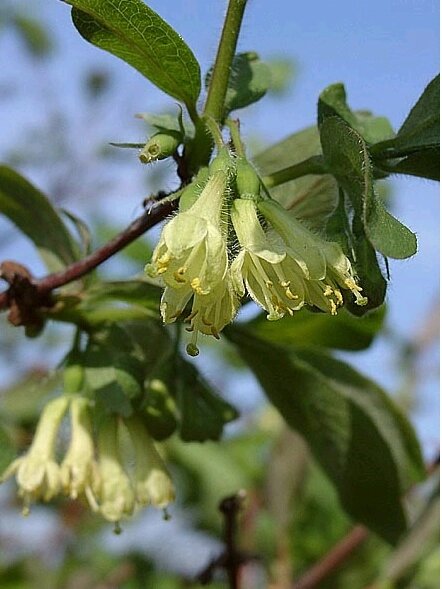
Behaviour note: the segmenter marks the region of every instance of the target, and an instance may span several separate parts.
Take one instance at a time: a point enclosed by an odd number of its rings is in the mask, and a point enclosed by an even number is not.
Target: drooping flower
[[[98,462],[97,475],[93,489],[85,488],[86,495],[93,510],[100,512],[105,519],[112,522],[118,522],[132,514],[135,507],[135,496],[130,479],[125,470],[120,455],[118,439],[118,417],[111,416],[101,425],[98,435]]]
[[[295,220],[290,217],[284,209],[275,203],[277,213],[273,216],[273,202],[263,201],[258,204],[259,209],[272,225],[275,231],[265,233],[258,218],[255,204],[252,200],[243,199],[234,201],[232,207],[232,221],[242,250],[232,264],[232,272],[236,289],[241,294],[245,293],[244,284],[253,300],[267,311],[269,320],[276,320],[301,308],[305,304],[317,307],[326,312],[336,314],[338,306],[344,304],[341,289],[349,289],[355,294],[357,304],[366,304],[366,299],[360,295],[360,289],[353,276],[350,263],[338,244],[324,241],[317,237]],[[280,222],[280,215],[288,218]],[[272,223],[275,215],[277,220]]]
[[[248,199],[238,199],[233,202],[231,213],[232,222],[241,247],[240,252],[233,262],[231,268],[234,286],[236,290],[241,296],[245,294],[245,287],[252,299],[268,312],[268,319],[273,320],[279,319],[287,313],[291,314],[302,307],[305,301],[304,275],[301,266],[287,254],[287,249],[282,240],[275,235],[271,240],[261,227],[254,202]]]
[[[209,294],[224,277],[228,267],[226,240],[221,227],[221,216],[228,179],[228,170],[216,169],[210,176],[199,197],[189,209],[179,213],[163,227],[159,242],[154,251],[151,263],[146,266],[147,273],[152,277],[161,277],[165,284],[173,289],[182,291],[182,297],[194,294]],[[168,300],[165,296],[163,303],[168,305]]]
[[[312,304],[323,310],[336,314],[338,306],[343,305],[343,298],[341,290],[351,290],[356,300],[356,304],[362,306],[367,304],[367,298],[361,295],[362,288],[357,284],[350,261],[343,252],[339,244],[334,242],[329,242],[315,235],[294,218],[278,203],[272,200],[262,200],[257,204],[260,211],[284,241],[287,247],[296,257],[300,256],[304,258],[310,280],[307,283],[309,304]],[[313,251],[321,253],[324,264],[324,270],[318,276],[311,270],[314,266],[311,255]],[[315,266],[318,271],[319,266]]]
[[[156,448],[151,438],[140,419],[135,416],[125,420],[135,453],[135,471],[134,475],[135,483],[135,493],[137,503],[143,506],[150,504],[156,507],[164,508],[175,499],[175,490],[170,476],[163,461]]]
[[[95,457],[93,434],[89,402],[86,398],[76,395],[71,398],[70,410],[71,424],[71,437],[68,449],[60,467],[61,482],[64,490],[72,499],[75,499],[87,489],[91,489],[96,486],[97,468]]]
[[[14,460],[1,477],[0,482],[4,481],[11,476],[15,475],[19,490],[19,494],[23,499],[24,503],[23,514],[29,513],[30,502],[40,499],[48,501],[59,493],[61,486],[60,468],[55,459],[55,450],[58,433],[61,422],[68,408],[69,400],[67,396],[62,396],[46,404],[40,417],[31,447],[26,454]]]

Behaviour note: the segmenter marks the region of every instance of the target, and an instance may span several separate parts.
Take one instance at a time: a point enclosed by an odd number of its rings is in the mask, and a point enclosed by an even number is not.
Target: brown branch
[[[363,526],[357,525],[320,560],[316,563],[294,583],[292,589],[312,589],[319,586],[322,581],[335,571],[348,560],[351,555],[356,551],[368,537],[369,531]]]
[[[124,230],[113,238],[107,243],[84,258],[68,266],[62,271],[50,274],[40,279],[34,279],[28,276],[21,276],[22,280],[25,278],[35,294],[34,300],[30,302],[37,308],[43,299],[47,302],[47,296],[53,290],[78,279],[87,274],[128,245],[141,235],[161,221],[176,209],[177,201],[162,201],[155,205],[134,221]],[[11,285],[8,290],[0,293],[0,311],[9,308],[17,300],[12,287],[14,276],[6,281]]]

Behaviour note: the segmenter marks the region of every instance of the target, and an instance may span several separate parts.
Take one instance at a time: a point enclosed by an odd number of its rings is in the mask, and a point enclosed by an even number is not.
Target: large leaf
[[[225,113],[226,115],[232,111],[243,108],[259,100],[264,96],[271,86],[272,80],[270,69],[265,62],[260,61],[259,56],[254,52],[246,52],[235,55],[232,65],[230,77],[225,100]],[[206,86],[208,86],[210,81],[212,70],[210,70],[206,77]]]
[[[376,159],[375,164],[376,168],[384,172],[396,174],[403,174],[426,178],[437,181],[440,180],[440,147],[424,149],[408,155],[400,159]]]
[[[344,309],[340,310],[337,316],[333,316],[323,313],[313,313],[303,309],[292,316],[287,316],[277,321],[268,321],[264,313],[245,324],[240,326],[241,330],[245,329],[251,334],[269,342],[292,346],[317,346],[355,351],[368,348],[382,326],[385,314],[385,306],[361,318],[357,318],[353,316]],[[235,324],[230,328],[235,330]]]
[[[388,212],[374,190],[371,163],[366,143],[362,137],[342,119],[337,117],[329,117],[324,120],[320,128],[321,141],[326,162],[328,167],[349,196],[356,215],[362,220],[366,235],[376,250],[388,257],[403,259],[414,255],[417,250],[416,236],[406,227]]]
[[[176,31],[171,27],[156,13],[140,0],[106,0],[65,0],[73,6],[72,17],[74,24],[79,32],[86,40],[124,60],[166,93],[186,104],[190,111],[194,112],[196,103],[201,89],[200,70],[198,62],[190,49]]]
[[[0,166],[0,212],[10,219],[27,237],[33,241],[49,271],[56,271],[60,270],[77,259],[79,253],[78,248],[61,219],[47,197],[19,174],[7,166]]]
[[[289,425],[300,433],[309,444],[314,455],[336,487],[343,506],[352,517],[366,525],[390,543],[395,543],[406,529],[406,521],[400,497],[411,483],[424,477],[424,470],[418,444],[411,427],[380,388],[344,363],[319,352],[300,348],[295,352],[284,347],[273,345],[236,330],[227,330],[228,337],[236,344],[241,355],[253,371],[267,395]]]

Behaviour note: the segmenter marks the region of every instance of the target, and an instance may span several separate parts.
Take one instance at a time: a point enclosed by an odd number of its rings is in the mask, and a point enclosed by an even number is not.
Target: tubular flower
[[[30,502],[40,499],[48,501],[59,493],[61,485],[60,470],[55,460],[55,447],[60,424],[68,407],[69,401],[68,397],[62,396],[48,403],[42,412],[31,447],[25,455],[16,459],[6,470],[0,480],[2,482],[15,474],[19,490],[19,495],[23,497],[24,503],[23,514],[29,513]]]
[[[306,282],[307,290],[306,302],[332,314],[337,314],[337,307],[343,304],[342,289],[351,291],[356,299],[356,304],[363,306],[367,303],[367,298],[361,295],[362,290],[356,282],[349,259],[345,255],[338,243],[328,242],[314,235],[293,217],[276,201],[266,200],[259,203],[258,208],[275,230],[282,238],[288,249],[306,273],[306,277],[310,279]],[[315,257],[314,264],[311,256],[313,251]],[[304,264],[300,264],[302,257]]]
[[[151,438],[145,428],[141,420],[136,417],[131,417],[125,421],[127,427],[131,438],[135,453],[135,491],[137,503],[144,506],[150,504],[156,507],[164,508],[175,499],[175,490],[170,476],[167,471],[166,467]]]
[[[165,284],[173,290],[181,291],[181,296],[183,300],[193,294],[208,295],[224,277],[228,266],[226,242],[221,229],[221,215],[228,178],[228,172],[219,168],[209,178],[200,196],[189,209],[176,215],[163,229],[159,242],[154,251],[151,263],[146,266],[147,273],[152,277],[161,277]],[[162,305],[168,305],[170,291],[166,291]]]
[[[290,257],[282,240],[276,236],[271,239],[265,233],[260,224],[254,202],[246,199],[238,199],[233,202],[231,214],[232,222],[241,247],[240,252],[232,264],[231,270],[235,288],[239,295],[245,295],[245,286],[252,299],[260,306],[267,311],[269,320],[278,320],[287,313],[291,314],[303,306],[305,299],[305,276],[302,269],[292,257]]]
[[[89,404],[88,400],[80,396],[74,396],[71,400],[70,412],[71,424],[71,438],[69,446],[60,468],[61,481],[63,489],[72,499],[76,499],[79,495],[87,489],[92,489],[95,485],[95,480],[97,476],[97,465],[94,456],[94,444]]]
[[[118,417],[112,416],[102,425],[98,434],[98,461],[97,478],[93,489],[86,488],[86,495],[93,510],[99,511],[104,518],[112,522],[117,522],[133,513],[135,505],[135,497],[130,480],[122,464],[118,446]]]

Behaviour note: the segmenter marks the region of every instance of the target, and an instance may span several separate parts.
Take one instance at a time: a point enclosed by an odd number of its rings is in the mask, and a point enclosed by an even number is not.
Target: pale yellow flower
[[[95,453],[89,400],[78,395],[71,398],[70,410],[71,426],[71,437],[69,446],[60,468],[61,481],[64,491],[74,500],[87,489],[92,489],[95,485],[95,480],[97,476],[97,464],[95,460]]]
[[[323,310],[336,314],[338,306],[343,304],[342,290],[350,290],[354,295],[356,304],[363,306],[367,304],[367,298],[361,295],[362,290],[355,278],[350,261],[343,252],[339,244],[334,242],[329,242],[315,235],[294,218],[278,203],[272,200],[263,200],[258,203],[259,210],[274,229],[282,238],[291,254],[299,261],[298,256],[302,257],[307,270],[306,275],[311,279],[307,281],[307,296],[308,302]],[[319,273],[318,253],[319,251],[323,260],[323,267]]]
[[[25,455],[14,460],[1,477],[0,482],[4,481],[11,476],[15,475],[19,490],[19,494],[24,500],[23,514],[29,513],[30,502],[40,499],[48,501],[59,493],[61,486],[60,468],[55,459],[55,448],[60,425],[68,407],[69,401],[68,397],[62,396],[49,402],[43,410],[29,451]]]
[[[127,517],[132,515],[135,507],[135,496],[130,479],[125,470],[121,460],[118,438],[118,418],[114,416],[109,416],[99,429],[98,438],[98,461],[97,478],[92,489],[86,488],[86,495],[93,510],[100,512],[105,519],[112,522],[118,522]]]
[[[134,475],[136,500],[142,506],[151,504],[156,507],[164,508],[175,499],[175,492],[173,484],[164,462],[158,452],[151,438],[141,420],[135,416],[125,420],[130,435],[135,454],[135,471]]]

